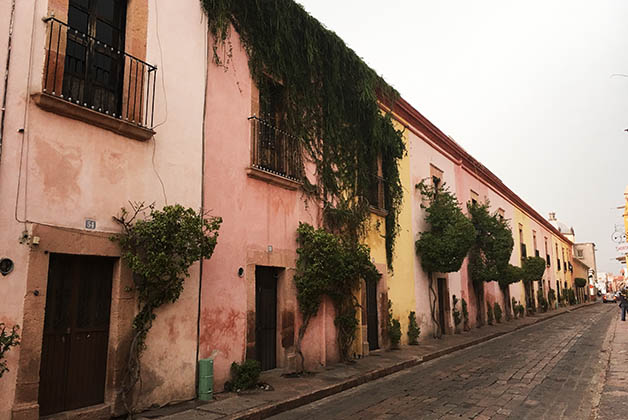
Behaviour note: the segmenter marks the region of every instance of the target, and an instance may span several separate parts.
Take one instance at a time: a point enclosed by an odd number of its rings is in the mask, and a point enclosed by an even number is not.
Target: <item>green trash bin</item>
[[[198,399],[202,401],[211,401],[213,398],[213,359],[202,359],[198,361],[199,365],[198,392]]]

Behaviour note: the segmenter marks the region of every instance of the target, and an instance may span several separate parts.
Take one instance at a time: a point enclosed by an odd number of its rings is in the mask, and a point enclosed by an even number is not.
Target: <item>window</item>
[[[479,200],[479,194],[472,190],[470,191],[471,197],[471,201],[473,205],[478,204]]]
[[[537,231],[533,230],[533,243],[534,249],[536,252],[538,248],[537,245],[537,239],[536,232]]]
[[[504,220],[505,216],[505,210],[501,208],[498,208],[497,213],[500,220]]]
[[[368,195],[369,205],[373,208],[383,210],[385,209],[385,198],[384,181],[382,169],[382,162],[381,157],[378,157],[377,161],[375,162],[375,166],[372,170],[373,177],[372,182],[369,189],[369,197]]]
[[[120,115],[122,107],[122,91],[124,75],[124,55],[120,53],[124,48],[126,5],[125,0],[69,0],[67,42],[63,80],[63,94],[65,98],[71,98],[91,108],[100,109],[108,113]]]
[[[285,90],[281,84],[267,77],[261,81],[259,88],[259,107],[260,117],[254,116],[249,118],[252,124],[252,149],[251,164],[253,168],[272,174],[298,181],[301,167],[301,157],[298,139],[286,132]]]
[[[54,5],[49,17],[43,19],[48,25],[45,46],[44,69],[41,92],[34,95],[35,103],[44,109],[105,128],[126,136],[143,140],[149,139],[154,133],[150,128],[154,123],[157,67],[129,54],[125,50],[125,36],[128,17],[129,21],[129,32],[134,34],[134,42],[130,43],[135,53],[141,57],[145,56],[145,28],[148,17],[147,4],[142,5],[138,2],[130,2],[127,15],[127,0],[69,0],[49,3]],[[55,8],[61,16],[68,15],[67,23],[54,18]]]
[[[442,170],[431,164],[430,165],[430,176],[434,185],[442,185],[443,180],[443,176],[444,174]]]
[[[576,249],[576,257],[579,258],[584,258],[584,253],[582,249]]]
[[[523,259],[527,258],[527,254],[526,245],[524,243],[520,243],[521,251],[521,258]]]

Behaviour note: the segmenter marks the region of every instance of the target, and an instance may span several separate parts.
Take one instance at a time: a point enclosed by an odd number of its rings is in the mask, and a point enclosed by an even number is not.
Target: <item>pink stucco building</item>
[[[21,325],[22,343],[7,354],[10,371],[0,378],[0,420],[38,418],[49,414],[73,418],[105,418],[125,412],[120,392],[136,305],[131,274],[110,236],[121,230],[112,218],[131,201],[164,205],[177,203],[223,217],[218,245],[212,258],[192,267],[180,300],[158,310],[142,362],[143,387],[133,395],[138,409],[196,398],[196,360],[213,356],[215,390],[222,391],[231,363],[259,359],[264,369],[295,369],[295,341],[302,322],[293,281],[297,255],[296,230],[301,221],[320,227],[322,215],[318,204],[306,198],[297,169],[302,163],[307,177],[315,182],[314,166],[304,159],[290,134],[273,128],[273,99],[263,98],[249,71],[247,54],[233,30],[227,51],[217,51],[230,62],[225,68],[213,62],[213,43],[199,2],[131,0],[7,0],[0,3],[0,77],[1,122],[0,151],[0,256],[12,269],[0,275],[0,322]],[[392,272],[388,270],[382,232],[385,210],[381,205],[372,209],[371,230],[365,239],[382,280],[362,286],[357,297],[362,306],[353,354],[362,356],[387,345],[388,298],[392,300],[394,313],[401,321],[404,341],[409,311],[416,311],[424,336],[431,332],[427,278],[415,253],[414,242],[426,228],[416,183],[438,174],[462,202],[487,199],[510,220],[516,245],[510,262],[519,265],[523,248],[548,259],[547,285],[564,284],[570,277],[564,261],[572,244],[495,176],[401,98],[392,110],[396,125],[403,129],[408,153],[399,166],[405,194],[399,220],[400,230]],[[315,370],[339,360],[333,304],[326,299],[310,324],[303,342],[306,369]],[[477,316],[465,264],[459,272],[438,276],[439,311],[447,333],[452,333],[451,295],[469,300],[471,325]],[[485,301],[504,300],[496,284],[485,287]],[[523,300],[521,285],[511,285],[510,295]]]
[[[0,322],[21,325],[22,344],[7,353],[9,370],[0,380],[0,419],[31,419],[58,412],[82,413],[89,418],[106,418],[123,410],[119,394],[135,305],[130,273],[120,261],[118,247],[108,238],[120,230],[112,218],[131,201],[155,202],[156,207],[176,203],[199,209],[201,204],[203,113],[207,32],[198,2],[152,2],[137,0],[103,2],[66,0],[22,0],[0,2],[0,97],[3,101],[0,166],[0,258],[12,260],[14,270],[0,277]],[[199,265],[193,266],[180,301],[158,312],[143,363],[144,389],[135,397],[139,407],[195,398]]]

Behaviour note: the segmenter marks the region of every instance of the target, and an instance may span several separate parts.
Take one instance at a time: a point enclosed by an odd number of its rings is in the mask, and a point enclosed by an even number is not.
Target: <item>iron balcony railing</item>
[[[297,182],[301,182],[301,166],[302,162],[301,155],[300,143],[299,139],[284,131],[276,127],[268,120],[261,119],[254,115],[248,118],[251,124],[252,136],[252,143],[251,166],[256,169],[271,173]]]
[[[88,109],[146,128],[152,128],[154,124],[155,90],[157,67],[129,54],[90,35],[79,31],[52,16],[44,20],[49,24],[44,73],[43,92]]]

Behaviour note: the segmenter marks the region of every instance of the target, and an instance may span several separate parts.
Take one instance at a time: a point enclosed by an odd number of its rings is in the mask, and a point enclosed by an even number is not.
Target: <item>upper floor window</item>
[[[504,220],[505,216],[505,210],[501,208],[498,208],[497,212],[500,220]]]
[[[373,177],[372,182],[370,186],[368,199],[371,207],[381,210],[385,210],[385,189],[382,166],[382,160],[379,156],[372,170]]]
[[[432,164],[430,164],[430,176],[433,184],[436,188],[438,185],[442,185],[443,181],[443,175],[444,175],[443,171]]]
[[[474,205],[478,204],[479,200],[479,194],[472,190],[470,192],[471,197],[471,201]]]
[[[62,94],[67,98],[73,98],[96,109],[101,109],[108,113],[120,115],[122,106],[122,91],[124,75],[124,55],[119,52],[124,51],[125,35],[126,1],[122,0],[69,0],[68,25],[72,30],[67,31],[67,41]]]
[[[127,19],[127,0],[67,0],[67,23],[50,16],[44,20],[49,24],[46,44],[43,91],[47,98],[53,97],[83,108],[128,122],[140,129],[150,128],[155,123],[153,119],[157,68],[125,52],[125,39]],[[51,98],[39,104],[63,114],[116,131],[119,123],[89,112],[56,105]],[[135,26],[129,31],[137,31],[146,21],[136,17]],[[146,52],[136,47],[136,53],[142,55]],[[60,16],[66,12],[60,5]]]
[[[301,157],[298,139],[285,131],[286,112],[285,101],[285,90],[281,84],[265,76],[259,85],[259,109],[260,117],[254,116],[249,118],[252,124],[252,160],[251,164],[253,168],[294,180],[298,180],[301,166]]]

